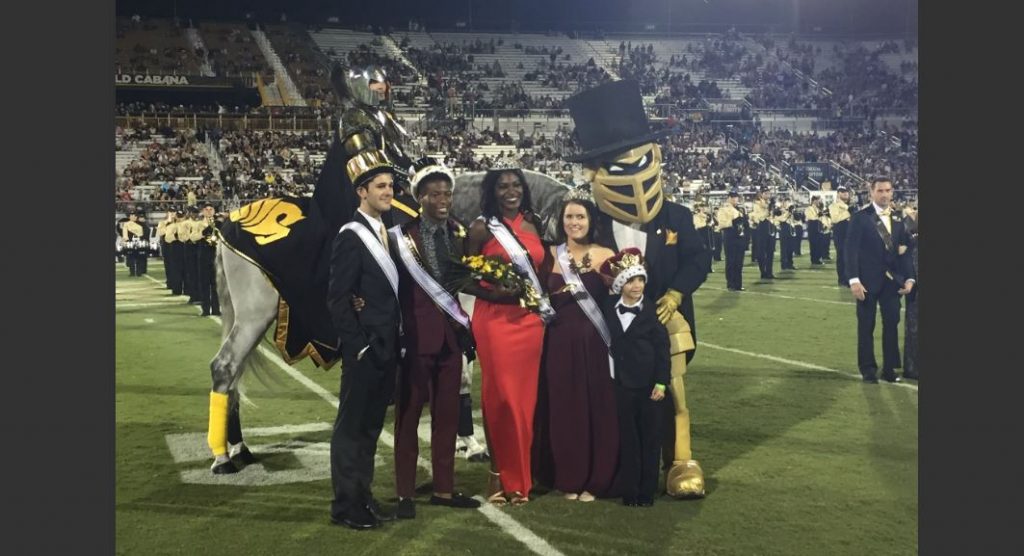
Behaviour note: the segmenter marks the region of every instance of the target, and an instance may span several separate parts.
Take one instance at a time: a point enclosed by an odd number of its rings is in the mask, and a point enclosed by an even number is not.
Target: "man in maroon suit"
[[[449,216],[454,178],[448,168],[427,157],[417,162],[410,183],[412,192],[423,208],[418,218],[389,231],[399,265],[399,293],[403,322],[403,355],[396,399],[396,488],[399,499],[396,517],[407,519],[415,518],[414,490],[418,449],[418,425],[424,404],[429,401],[431,418],[431,459],[433,470],[433,494],[430,504],[460,508],[477,508],[480,504],[474,499],[453,492],[455,444],[458,424],[463,352],[472,361],[475,356],[468,316],[462,311],[454,287],[457,269],[451,262],[462,257],[465,228]]]

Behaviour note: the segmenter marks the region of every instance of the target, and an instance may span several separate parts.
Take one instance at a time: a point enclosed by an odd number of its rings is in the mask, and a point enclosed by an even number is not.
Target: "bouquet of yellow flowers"
[[[481,281],[496,285],[500,284],[506,288],[519,292],[519,302],[520,306],[532,312],[540,314],[540,304],[541,296],[527,275],[521,271],[512,264],[494,256],[472,255],[474,256],[465,256],[455,262],[466,271],[458,289],[463,289],[467,283]]]

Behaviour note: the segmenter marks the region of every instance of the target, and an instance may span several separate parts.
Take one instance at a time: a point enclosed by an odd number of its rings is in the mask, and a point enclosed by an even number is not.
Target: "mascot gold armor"
[[[667,438],[664,444],[667,494],[677,498],[702,498],[705,494],[703,470],[692,455],[689,411],[686,403],[684,377],[696,348],[695,325],[692,295],[705,280],[711,268],[711,252],[705,247],[693,225],[691,210],[666,198],[662,186],[661,149],[655,141],[670,131],[651,132],[637,82],[627,80],[607,83],[580,93],[567,100],[581,152],[567,160],[581,163],[606,230],[612,230],[615,251],[635,246],[643,252],[648,264],[647,291],[655,301],[658,318],[668,329],[671,347],[671,381],[667,391],[672,411],[666,410]]]

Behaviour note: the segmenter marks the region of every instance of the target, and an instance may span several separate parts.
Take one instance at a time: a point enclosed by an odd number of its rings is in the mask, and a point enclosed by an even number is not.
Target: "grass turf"
[[[559,493],[535,493],[527,507],[499,509],[564,554],[909,554],[917,553],[917,392],[914,388],[860,383],[856,368],[855,314],[848,289],[838,288],[833,264],[811,269],[805,252],[795,272],[777,270],[775,283],[757,283],[758,270],[746,257],[743,293],[725,292],[723,262],[695,296],[699,348],[686,378],[695,456],[705,469],[708,497],[697,502],[658,498],[653,508],[625,508],[612,499],[587,504],[563,500]],[[355,532],[328,524],[331,492],[326,448],[336,411],[324,398],[280,371],[273,387],[249,379],[248,396],[256,406],[242,405],[243,432],[261,458],[262,469],[250,468],[227,480],[211,476],[205,439],[209,385],[208,363],[219,345],[219,325],[162,289],[162,267],[155,259],[150,265],[151,279],[130,277],[122,264],[117,267],[116,362],[116,538],[118,554],[193,554],[205,550],[252,554],[332,553],[359,554],[527,554],[528,548],[480,512],[429,507],[429,475],[420,468],[418,482],[424,485],[416,520],[393,523],[373,532]],[[456,460],[456,489],[472,495],[484,493],[487,466]],[[385,504],[394,498],[392,450],[380,444],[374,491]],[[339,369],[323,372],[304,360],[294,368],[329,392],[338,394]],[[308,425],[299,432],[259,429],[286,425]],[[479,410],[479,380],[474,381],[474,406]],[[426,443],[421,441],[421,456],[430,457]],[[385,431],[393,431],[391,409]],[[836,370],[809,369],[800,363]]]

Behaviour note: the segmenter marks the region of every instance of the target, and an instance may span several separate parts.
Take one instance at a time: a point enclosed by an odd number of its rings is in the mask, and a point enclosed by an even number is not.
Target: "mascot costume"
[[[685,397],[684,376],[696,346],[693,294],[705,280],[711,268],[711,254],[695,230],[691,210],[668,200],[662,186],[661,149],[655,141],[670,131],[651,132],[645,112],[638,83],[626,80],[606,83],[573,96],[566,102],[573,120],[581,152],[567,160],[581,163],[605,229],[613,231],[614,250],[637,247],[648,261],[648,291],[656,301],[658,319],[668,328],[671,347],[671,380],[668,391],[673,411],[666,413],[668,438],[664,446],[667,494],[677,498],[702,498],[705,492],[703,471],[691,452],[690,419]]]

